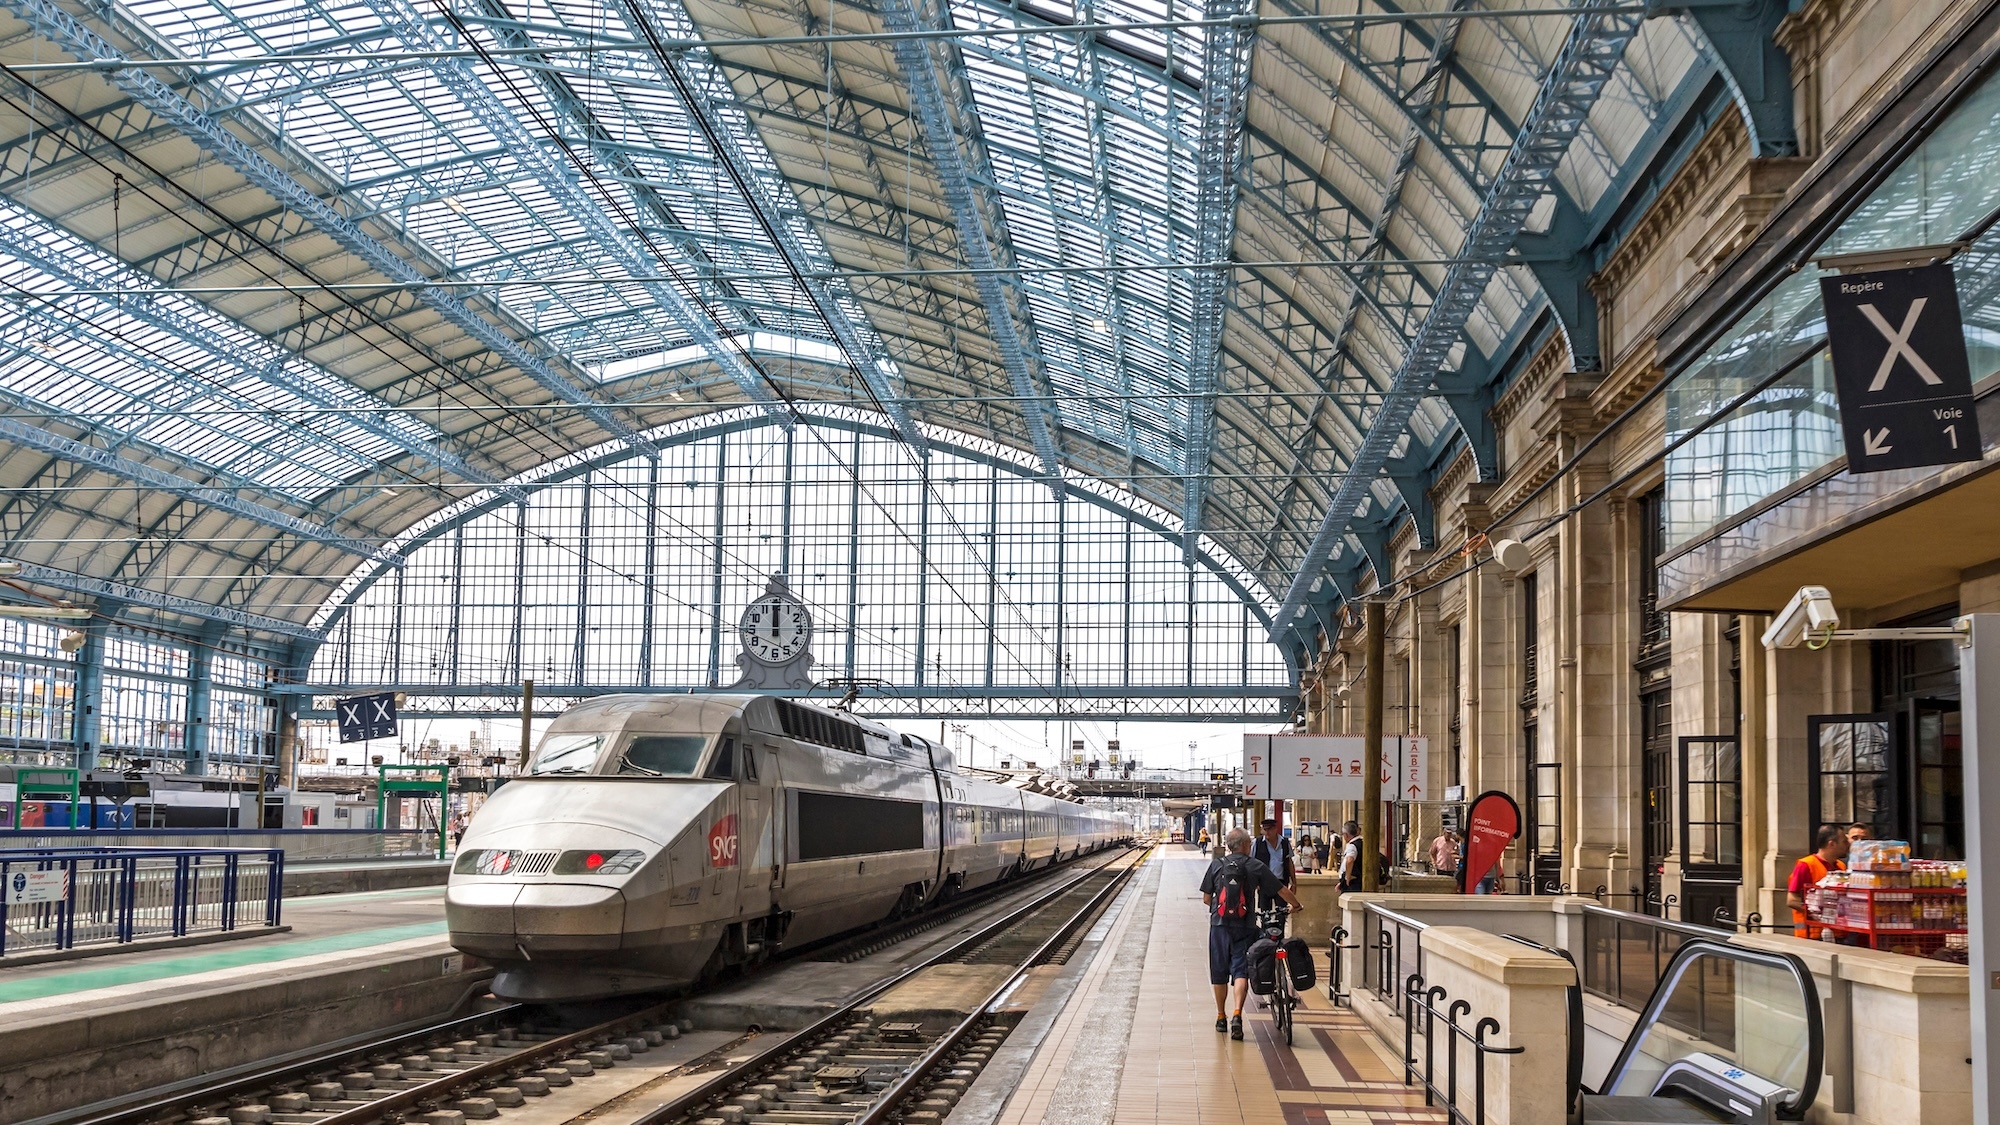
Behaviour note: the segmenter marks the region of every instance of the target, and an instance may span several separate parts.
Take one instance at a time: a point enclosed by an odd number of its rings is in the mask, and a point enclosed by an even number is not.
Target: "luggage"
[[[1298,937],[1290,937],[1283,943],[1287,964],[1295,990],[1302,993],[1315,987],[1316,971],[1311,949],[1305,939]]]
[[[1232,921],[1246,919],[1250,912],[1253,887],[1242,856],[1233,855],[1222,860],[1216,872],[1214,901],[1217,918]]]
[[[1250,970],[1250,990],[1257,995],[1268,995],[1274,992],[1276,987],[1277,957],[1278,943],[1261,936],[1249,948],[1247,958]]]

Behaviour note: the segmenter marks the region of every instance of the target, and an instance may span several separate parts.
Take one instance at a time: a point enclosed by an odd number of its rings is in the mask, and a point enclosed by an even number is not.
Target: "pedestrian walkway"
[[[1246,1040],[1237,1042],[1213,1030],[1213,998],[1207,977],[1206,918],[1198,887],[1207,860],[1197,852],[1166,848],[1151,861],[1151,895],[1122,911],[1104,941],[1104,952],[1084,975],[1002,1114],[997,1125],[1041,1125],[1086,1119],[1117,1125],[1370,1125],[1445,1122],[1446,1116],[1403,1085],[1400,1064],[1351,1011],[1334,1008],[1326,997],[1324,951],[1319,951],[1320,986],[1306,996],[1289,1048],[1279,1039],[1269,1016],[1252,1000],[1246,1010]],[[1076,1090],[1101,1073],[1107,1053],[1122,1059],[1107,1085],[1118,1093],[1101,1115],[1077,1112]]]

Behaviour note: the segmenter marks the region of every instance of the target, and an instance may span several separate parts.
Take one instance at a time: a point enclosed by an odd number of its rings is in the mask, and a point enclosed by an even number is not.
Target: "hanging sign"
[[[1244,798],[1253,799],[1359,801],[1362,797],[1365,741],[1359,736],[1295,735],[1245,735]],[[1421,768],[1428,744],[1426,737],[1383,736],[1380,774],[1384,800],[1422,800]]]
[[[1820,279],[1849,472],[1868,472],[1981,460],[1983,453],[1975,412],[1958,297],[1951,265],[1940,263],[1918,267],[1843,274]]]
[[[1520,833],[1520,813],[1514,800],[1503,792],[1489,791],[1475,798],[1469,807],[1467,816],[1468,832],[1465,846],[1466,878],[1465,886],[1469,889],[1476,887],[1499,861],[1505,849]]]
[[[390,691],[355,697],[336,699],[339,743],[361,742],[376,738],[396,737],[398,730],[396,692]]]

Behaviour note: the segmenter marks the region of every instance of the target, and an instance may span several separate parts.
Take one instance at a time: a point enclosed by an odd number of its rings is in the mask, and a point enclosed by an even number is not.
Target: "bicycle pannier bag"
[[[1315,987],[1316,972],[1311,950],[1305,939],[1298,937],[1292,937],[1283,942],[1287,964],[1295,990],[1303,992]]]
[[[1247,958],[1250,969],[1250,990],[1257,995],[1268,995],[1274,992],[1276,987],[1277,958],[1278,944],[1268,938],[1259,938],[1249,948]]]

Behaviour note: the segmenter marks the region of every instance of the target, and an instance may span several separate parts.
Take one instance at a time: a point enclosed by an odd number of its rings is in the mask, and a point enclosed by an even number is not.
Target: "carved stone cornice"
[[[1709,130],[1588,284],[1600,300],[1614,300],[1627,281],[1665,241],[1670,233],[1710,196],[1717,182],[1735,174],[1749,158],[1748,132],[1739,114],[1725,114]]]
[[[1532,356],[1519,375],[1493,405],[1491,415],[1496,430],[1505,426],[1535,397],[1550,378],[1567,371],[1569,356],[1567,346],[1559,334],[1551,334],[1549,340]]]
[[[1593,392],[1593,408],[1600,423],[1606,422],[1628,408],[1665,376],[1665,370],[1658,360],[1657,339],[1650,333],[1637,342],[1613,367]]]

